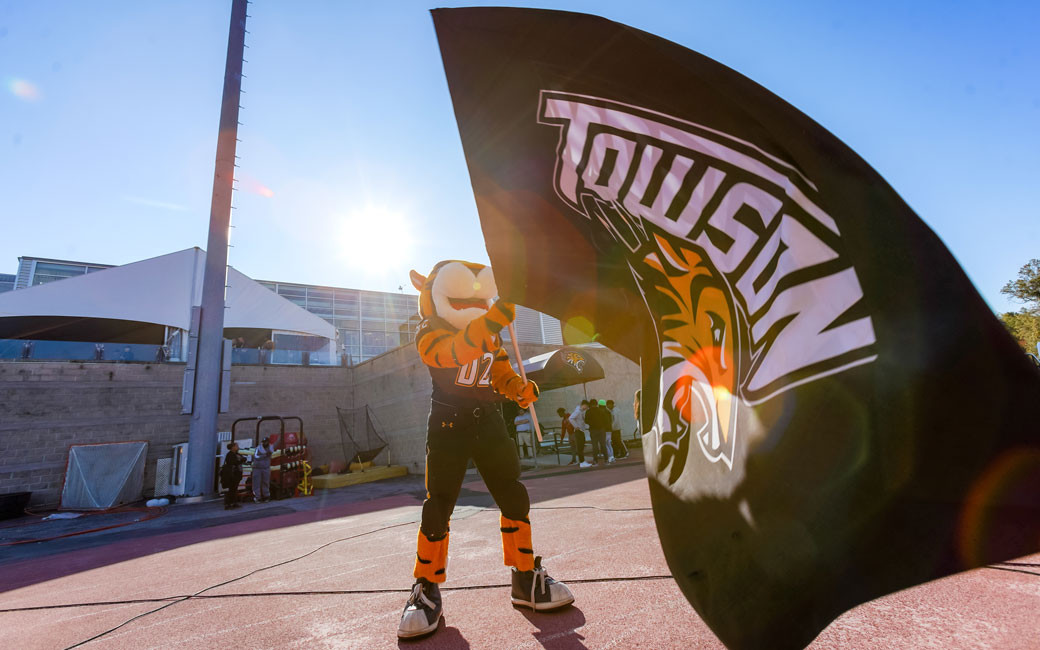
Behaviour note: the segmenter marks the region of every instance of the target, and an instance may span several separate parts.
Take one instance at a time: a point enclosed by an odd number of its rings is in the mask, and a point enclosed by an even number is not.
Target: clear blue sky
[[[881,173],[946,243],[994,310],[1016,309],[998,291],[1030,257],[1040,257],[1040,2],[1010,2],[624,2],[603,0],[554,3],[559,8],[603,15],[683,44],[738,70],[794,104],[846,142]],[[284,2],[258,0],[251,5],[240,146],[242,186],[237,202],[229,263],[254,278],[387,290],[406,284],[409,267],[424,271],[441,258],[487,259],[426,2]],[[19,254],[121,264],[205,243],[230,1],[0,1],[0,272],[14,273]],[[350,234],[350,220],[372,213],[398,232]]]

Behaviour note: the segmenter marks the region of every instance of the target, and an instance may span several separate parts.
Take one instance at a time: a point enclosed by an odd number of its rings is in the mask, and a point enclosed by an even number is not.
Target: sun
[[[397,270],[406,265],[414,247],[414,241],[411,235],[412,226],[403,213],[383,205],[369,204],[350,212],[342,221],[340,241],[345,243],[340,256],[350,265],[376,274]]]

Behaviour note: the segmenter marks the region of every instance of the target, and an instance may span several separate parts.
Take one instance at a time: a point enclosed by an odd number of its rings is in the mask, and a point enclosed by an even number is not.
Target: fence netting
[[[60,504],[63,509],[85,510],[106,509],[142,499],[147,441],[128,442],[71,446],[69,450],[68,463]]]
[[[339,418],[341,437],[345,458],[348,464],[357,463],[374,462],[376,458],[388,446],[383,436],[385,432],[372,412],[368,405],[353,409],[336,408]]]

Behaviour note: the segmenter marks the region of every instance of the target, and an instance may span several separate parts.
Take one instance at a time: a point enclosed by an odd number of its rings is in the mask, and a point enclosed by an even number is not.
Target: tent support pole
[[[213,493],[217,447],[217,423],[220,400],[228,242],[236,155],[237,132],[243,62],[247,0],[232,0],[232,5],[217,145],[209,227],[201,302],[201,315],[192,413],[190,423],[185,492],[187,496],[199,496]]]

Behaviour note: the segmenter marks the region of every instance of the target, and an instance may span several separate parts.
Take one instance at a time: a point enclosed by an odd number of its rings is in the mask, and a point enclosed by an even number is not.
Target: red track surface
[[[722,648],[669,578],[625,579],[669,574],[657,540],[641,465],[565,474],[529,481],[536,548],[554,576],[569,583],[577,598],[575,606],[557,613],[535,614],[509,606],[507,569],[501,565],[497,510],[462,506],[453,518],[448,582],[444,594],[446,624],[428,639],[399,643],[394,632],[410,583],[419,500],[406,495],[201,529],[122,541],[0,567],[3,585],[25,585],[0,593],[0,610],[0,625],[0,649],[65,648],[100,634],[138,615],[164,607],[82,646],[89,648],[407,648],[472,649],[535,648]],[[980,569],[888,596],[850,611],[822,633],[810,648],[1040,649],[1040,558],[1038,554],[999,569]],[[61,605],[134,600],[149,601],[87,606]],[[482,492],[479,481],[465,487]]]

